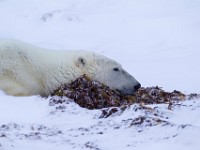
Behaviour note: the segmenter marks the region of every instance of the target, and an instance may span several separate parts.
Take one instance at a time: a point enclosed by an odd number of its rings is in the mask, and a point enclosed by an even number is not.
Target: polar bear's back
[[[63,82],[64,83],[68,81],[63,77],[63,73],[60,72],[63,66],[64,60],[70,61],[70,55],[67,60],[65,56],[70,54],[67,52],[58,52],[58,51],[40,48],[31,45],[17,40],[0,40],[0,89],[4,90],[7,94],[14,95],[47,95],[51,92]]]
[[[1,54],[0,52],[1,56],[3,54],[10,53],[8,54],[12,53],[14,57],[15,56],[18,55],[24,53],[22,54],[26,54],[28,53],[33,56],[38,53],[38,52],[42,50],[41,48],[38,48],[29,44],[25,43],[21,41],[17,40],[5,39],[7,40],[0,40],[0,50]]]
[[[33,67],[34,63],[30,62],[33,61],[37,62],[40,57],[37,56],[39,50],[36,48],[35,48],[28,44],[24,43],[20,41],[14,40],[0,40],[0,64],[1,64],[0,68],[1,72],[2,72],[9,69],[14,72],[16,72],[24,70],[24,68],[28,68]],[[41,52],[40,55],[42,55]]]
[[[22,65],[23,68],[25,64],[26,65],[35,65],[36,68],[43,65],[45,66],[45,65],[41,63],[46,63],[47,66],[51,61],[48,61],[54,57],[55,57],[55,52],[51,50],[43,49],[45,48],[40,48],[24,42],[17,40],[13,40],[7,39],[9,40],[0,40],[0,62],[2,63],[6,61],[6,62],[10,62],[10,61],[12,62],[8,64],[10,65],[14,65],[17,64],[19,69],[20,65]],[[30,67],[32,66],[28,66],[26,67]],[[39,65],[37,64],[38,62],[39,64]],[[13,69],[15,69],[14,67]]]
[[[30,85],[37,86],[35,85],[39,83],[37,82],[35,83],[37,77],[37,73],[33,70],[32,69],[34,64],[29,61],[35,61],[34,58],[37,55],[31,52],[33,54],[27,53],[30,49],[32,49],[22,42],[14,40],[0,40],[0,86],[3,90],[12,95],[15,95],[17,92],[17,95],[23,95],[21,91],[27,91],[27,96],[32,91],[24,90],[23,87],[30,87]],[[29,55],[30,55],[34,56],[32,58],[34,59],[30,59]],[[36,93],[39,91],[33,91],[32,92]],[[29,75],[33,74],[35,77]],[[32,83],[29,85],[30,81]]]

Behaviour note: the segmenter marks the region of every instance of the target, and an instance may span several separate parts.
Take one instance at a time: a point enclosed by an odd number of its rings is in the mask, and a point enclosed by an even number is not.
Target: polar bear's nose
[[[141,86],[141,84],[139,82],[135,87],[134,85],[134,90],[137,91]]]

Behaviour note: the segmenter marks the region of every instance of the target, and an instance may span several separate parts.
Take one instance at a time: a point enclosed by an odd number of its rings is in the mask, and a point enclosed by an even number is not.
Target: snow
[[[55,49],[75,50],[80,49],[92,50],[103,54],[121,63],[125,69],[141,82],[144,87],[157,85],[163,87],[166,91],[179,90],[188,93],[195,92],[200,94],[200,85],[198,81],[200,74],[199,66],[200,62],[200,17],[200,2],[197,0],[154,0],[150,1],[146,0],[58,0],[28,0],[0,0],[0,38],[14,38],[46,48]],[[48,104],[49,99],[42,98],[38,96],[26,97],[16,97],[5,95],[2,91],[0,94],[0,149],[4,150],[47,149],[51,150],[56,149],[62,150],[67,149],[92,149],[101,150],[120,149],[127,150],[137,149],[144,150],[170,149],[195,150],[199,149],[200,121],[199,122],[200,104],[200,100],[189,100],[181,102],[181,106],[177,105],[172,110],[168,110],[166,105],[152,105],[153,111],[147,110],[134,111],[141,106],[133,105],[122,113],[117,113],[107,118],[98,118],[101,114],[101,110],[89,110],[82,108],[70,101],[65,105],[66,109],[60,110]],[[149,126],[148,121],[141,125],[131,125],[135,119],[141,116],[148,118],[154,126]],[[156,118],[168,122],[169,124],[163,122],[159,124],[156,123]]]

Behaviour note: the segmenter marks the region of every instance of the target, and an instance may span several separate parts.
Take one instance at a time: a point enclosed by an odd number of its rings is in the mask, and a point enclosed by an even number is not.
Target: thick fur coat
[[[109,86],[110,88],[118,90],[125,94],[131,94],[141,86],[138,81],[124,70],[120,64],[102,55],[93,52],[87,51],[62,51],[52,50],[36,47],[26,43],[16,40],[0,40],[0,89],[4,91],[5,93],[16,96],[24,96],[35,95],[48,96],[62,84],[69,83],[73,81],[84,74],[93,80],[96,80]]]

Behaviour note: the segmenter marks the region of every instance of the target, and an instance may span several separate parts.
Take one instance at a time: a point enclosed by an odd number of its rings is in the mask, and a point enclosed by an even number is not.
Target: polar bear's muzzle
[[[136,92],[141,86],[141,85],[139,82],[138,84],[131,87],[122,87],[121,89],[117,89],[121,94],[126,95],[133,95],[135,91]]]
[[[134,90],[137,91],[141,86],[141,84],[139,82],[135,87],[134,85]]]

